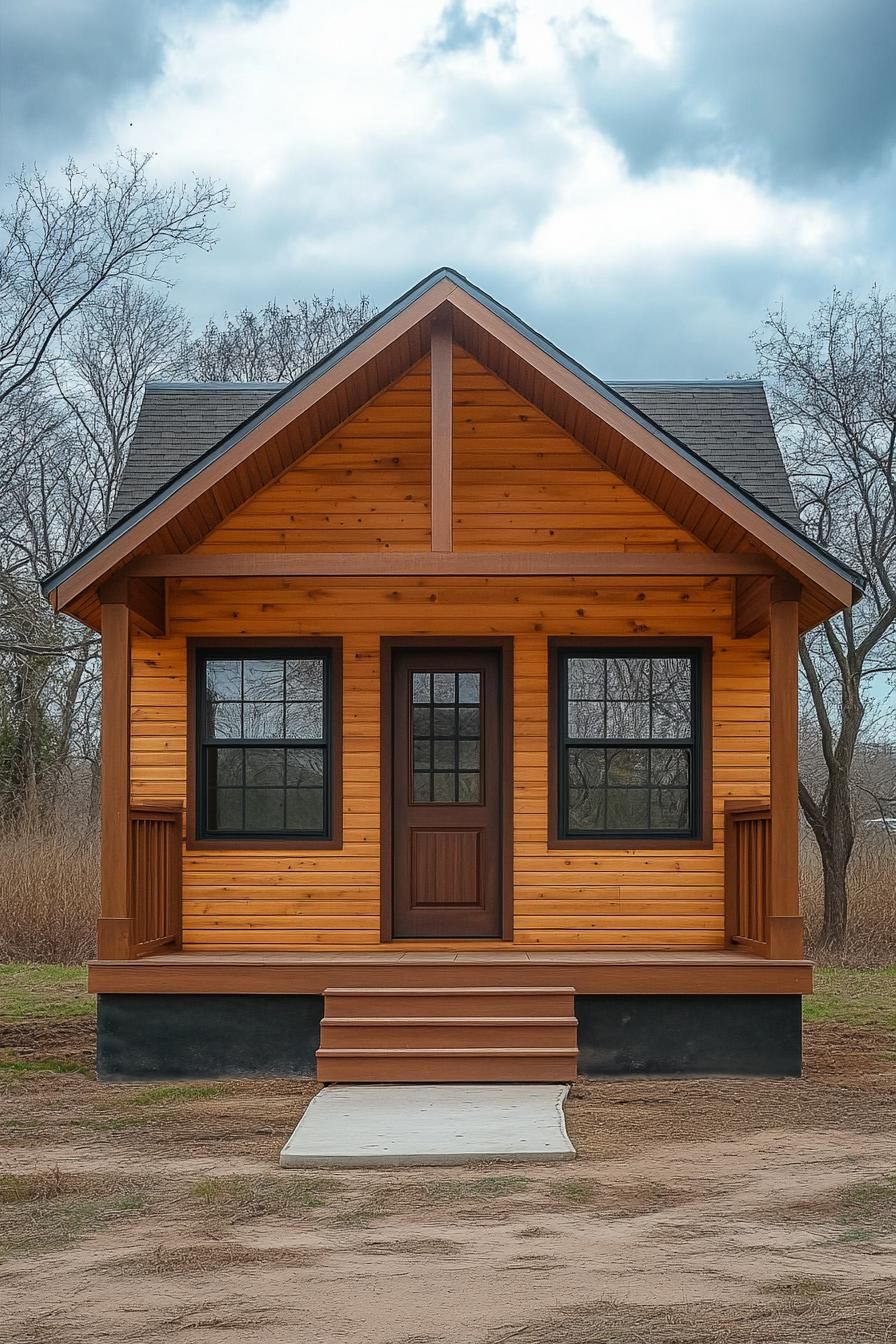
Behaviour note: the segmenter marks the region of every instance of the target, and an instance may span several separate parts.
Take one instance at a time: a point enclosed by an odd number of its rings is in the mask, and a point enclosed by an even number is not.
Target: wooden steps
[[[578,1055],[573,987],[476,987],[440,988],[327,988],[316,1074],[321,1082],[564,1082],[574,1080]]]

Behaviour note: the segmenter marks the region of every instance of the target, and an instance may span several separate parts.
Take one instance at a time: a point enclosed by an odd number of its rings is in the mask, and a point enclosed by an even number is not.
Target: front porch
[[[812,963],[802,959],[772,959],[736,948],[715,950],[613,951],[522,950],[507,944],[487,951],[445,947],[420,949],[394,945],[388,949],[348,949],[337,952],[231,952],[225,953],[157,952],[138,959],[91,961],[89,968],[88,989],[99,994],[321,995],[330,988],[450,988],[482,985],[512,987],[570,985],[577,995],[801,995],[812,991]]]
[[[98,1073],[101,1078],[221,1077],[254,1074],[316,1076],[319,1082],[572,1082],[577,1075],[799,1074],[801,1059],[801,994],[811,990],[812,970],[808,962],[769,959],[744,951],[585,951],[469,950],[443,949],[362,950],[321,953],[155,953],[140,959],[91,963],[89,985],[98,995],[99,1031]]]

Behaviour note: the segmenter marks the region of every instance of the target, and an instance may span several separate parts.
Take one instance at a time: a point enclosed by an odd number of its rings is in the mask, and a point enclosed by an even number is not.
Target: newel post
[[[771,583],[769,615],[770,674],[770,788],[771,832],[770,893],[768,915],[768,944],[770,958],[795,959],[803,956],[803,927],[800,915],[799,888],[798,719],[798,656],[800,587],[795,581],[782,578]]]
[[[133,933],[129,902],[130,709],[130,619],[126,580],[114,580],[100,590],[102,655],[101,758],[101,914],[98,923],[97,951],[100,959],[130,959],[133,954]]]

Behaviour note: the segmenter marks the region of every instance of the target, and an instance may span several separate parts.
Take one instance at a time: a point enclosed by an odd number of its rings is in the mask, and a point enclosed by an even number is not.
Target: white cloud
[[[196,315],[310,289],[369,290],[381,304],[437,264],[454,264],[537,322],[543,303],[593,306],[637,296],[646,283],[672,290],[688,274],[692,304],[704,303],[707,319],[722,306],[730,330],[741,320],[744,336],[726,365],[742,364],[748,335],[789,270],[817,277],[817,297],[855,261],[855,284],[864,284],[875,254],[867,223],[852,195],[782,196],[729,165],[670,168],[639,178],[571,94],[567,44],[578,23],[604,22],[646,62],[660,68],[675,63],[681,5],[655,0],[604,0],[585,9],[581,0],[519,0],[512,56],[495,40],[421,59],[438,28],[444,0],[345,0],[325,6],[305,0],[285,0],[256,14],[232,8],[167,19],[167,56],[151,89],[136,89],[120,111],[129,142],[158,149],[158,170],[167,176],[209,172],[231,184],[235,209],[224,219],[218,252],[184,266],[180,295]],[[722,296],[726,261],[759,277],[765,264],[769,289]],[[641,373],[675,374],[680,342],[670,332],[668,364]],[[692,279],[704,261],[714,292],[694,293]],[[493,7],[494,0],[468,0],[468,14]],[[706,358],[721,357],[709,337]],[[601,351],[577,348],[586,361]]]

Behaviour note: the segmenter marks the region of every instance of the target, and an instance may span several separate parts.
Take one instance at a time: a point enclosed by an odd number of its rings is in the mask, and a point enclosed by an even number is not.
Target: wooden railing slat
[[[746,947],[769,956],[768,931],[768,907],[772,884],[771,861],[771,809],[766,803],[730,803],[726,808],[725,827],[725,857],[726,927],[730,942]]]
[[[182,866],[182,808],[132,807],[130,811],[130,859],[128,877],[128,908],[132,923],[134,942],[132,954],[138,958],[169,944],[178,945],[180,940]]]

